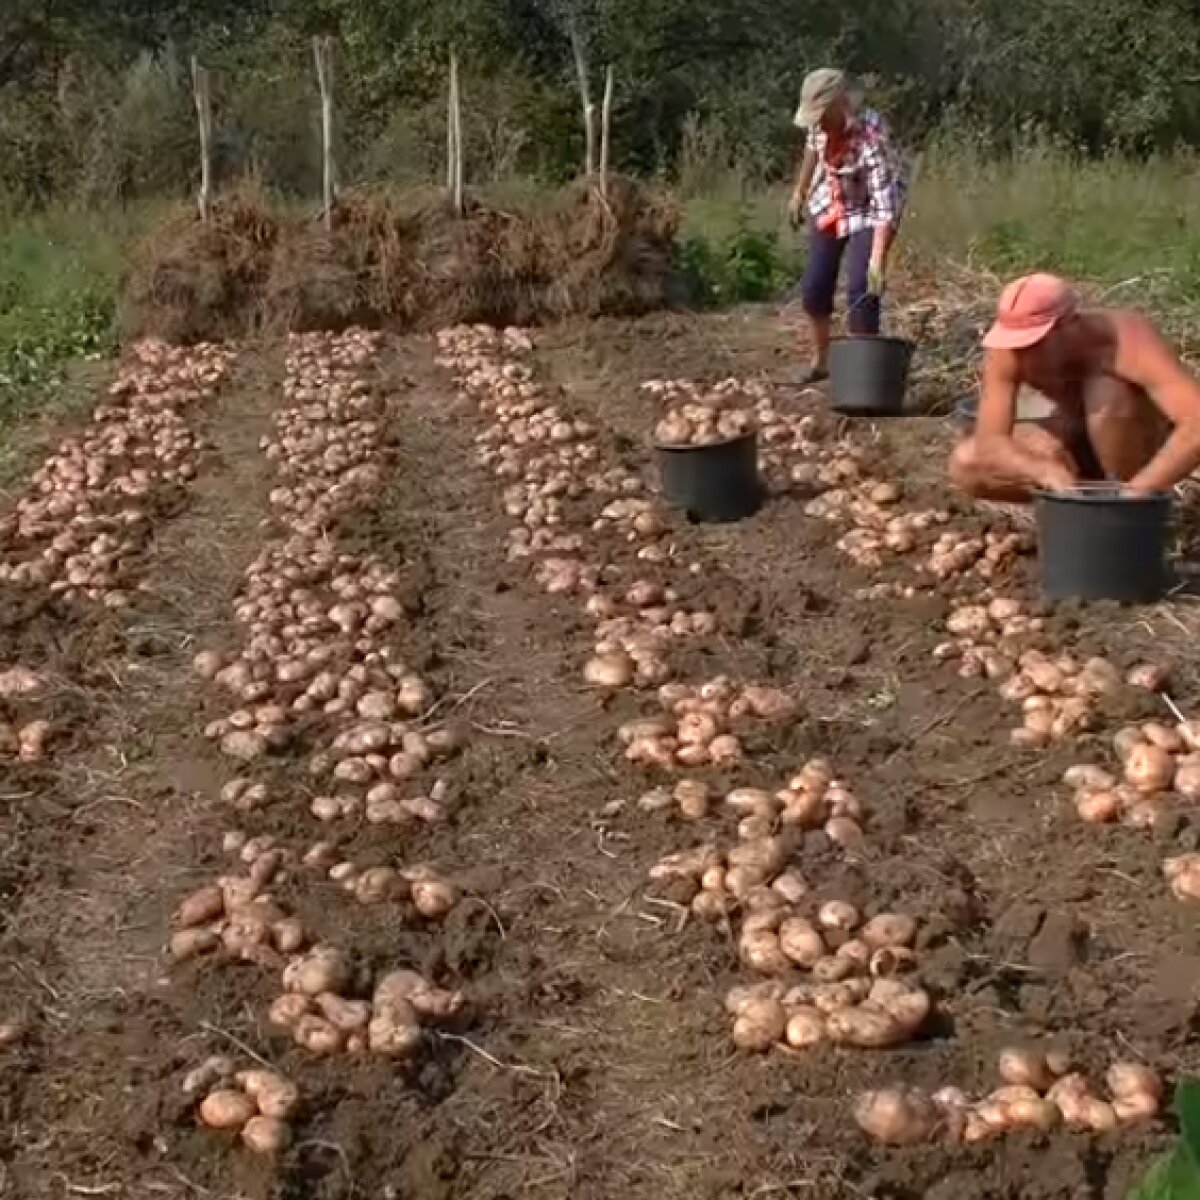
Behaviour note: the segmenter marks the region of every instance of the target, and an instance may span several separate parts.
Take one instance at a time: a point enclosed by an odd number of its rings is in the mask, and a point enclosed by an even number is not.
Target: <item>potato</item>
[[[938,1110],[925,1094],[914,1089],[890,1088],[866,1093],[856,1103],[854,1113],[855,1122],[873,1141],[892,1146],[910,1146],[929,1141],[937,1130],[940,1120]]]
[[[208,1127],[214,1129],[232,1131],[240,1130],[257,1113],[254,1101],[242,1091],[231,1089],[219,1089],[210,1093],[201,1103],[199,1111],[200,1120]]]
[[[235,1079],[242,1090],[256,1102],[258,1110],[263,1116],[285,1120],[293,1115],[299,1103],[299,1092],[295,1084],[276,1072],[263,1069],[254,1069],[240,1072]]]
[[[785,1036],[788,1045],[795,1049],[808,1049],[821,1043],[826,1039],[826,1023],[824,1014],[817,1008],[810,1006],[799,1006],[791,1010],[788,1014]]]
[[[1110,823],[1120,818],[1124,806],[1118,792],[1111,790],[1085,791],[1078,792],[1075,801],[1076,810],[1081,819],[1089,823]]]
[[[180,929],[188,929],[214,921],[223,916],[225,909],[225,899],[223,891],[219,886],[211,885],[194,892],[182,901],[175,914],[174,922]]]
[[[268,1011],[269,1024],[282,1029],[292,1029],[300,1019],[312,1011],[312,998],[298,993],[286,993],[276,998]]]
[[[244,1144],[255,1154],[270,1155],[278,1154],[289,1146],[291,1138],[290,1129],[284,1120],[277,1119],[267,1115],[251,1117],[242,1130],[241,1135]]]
[[[757,1053],[764,1052],[783,1039],[787,1026],[787,1015],[783,1006],[777,999],[761,998],[746,1005],[735,1019],[733,1034],[734,1044],[740,1049]]]
[[[725,1009],[732,1016],[740,1016],[752,1005],[761,1000],[770,1000],[781,1001],[785,993],[785,987],[779,980],[769,980],[747,985],[739,985],[730,989],[725,998]]]
[[[825,929],[851,933],[859,924],[861,920],[859,912],[853,905],[840,901],[830,901],[822,906],[818,914],[818,922]]]
[[[215,927],[184,929],[172,935],[168,945],[170,955],[177,961],[185,961],[216,950],[221,944],[221,936]]]
[[[346,1044],[346,1035],[328,1021],[314,1014],[306,1014],[297,1020],[292,1030],[294,1039],[298,1045],[314,1054],[325,1055],[337,1053],[344,1049]]]
[[[1131,747],[1125,762],[1124,774],[1127,782],[1143,793],[1154,793],[1168,790],[1174,777],[1175,765],[1172,755],[1160,746],[1144,741]]]
[[[232,1079],[237,1071],[233,1059],[223,1055],[213,1055],[187,1074],[182,1083],[182,1090],[188,1097],[194,1097]]]
[[[862,928],[859,934],[862,941],[873,950],[911,946],[916,937],[918,923],[911,917],[903,914],[883,913],[869,920]]]
[[[793,905],[798,904],[808,895],[808,886],[800,875],[793,871],[785,871],[772,882],[771,887],[785,903]]]
[[[792,918],[785,921],[780,925],[778,939],[779,948],[789,960],[797,965],[811,969],[829,952],[820,933],[812,923],[802,918]]]
[[[828,1037],[834,1044],[859,1048],[889,1048],[900,1044],[907,1039],[907,1032],[892,1011],[867,1002],[853,1008],[840,1010],[830,1014],[827,1023]]]
[[[1118,1061],[1111,1066],[1106,1074],[1106,1083],[1114,1097],[1125,1099],[1140,1093],[1159,1101],[1163,1094],[1163,1085],[1160,1077],[1153,1069],[1136,1062]]]
[[[1037,1051],[1019,1047],[1008,1047],[1000,1052],[998,1063],[998,1073],[1005,1084],[1025,1086],[1034,1089],[1038,1092],[1046,1092],[1054,1083],[1054,1076],[1050,1069],[1045,1055]]]
[[[427,919],[440,920],[447,916],[454,907],[458,899],[457,892],[449,882],[436,878],[417,879],[412,883],[411,890],[412,901],[419,914]]]
[[[371,1010],[370,1005],[362,1001],[347,1000],[332,993],[323,993],[315,997],[315,1003],[322,1016],[335,1028],[344,1033],[352,1033],[365,1029],[370,1018]]]
[[[351,977],[351,967],[347,956],[339,949],[328,946],[319,946],[300,958],[293,960],[284,971],[283,982],[287,990],[313,996],[326,992],[339,992],[347,986]]]
[[[812,966],[812,974],[814,979],[822,983],[837,983],[850,978],[857,972],[858,966],[850,957],[834,955],[826,955]]]
[[[1067,786],[1079,790],[1104,790],[1111,789],[1116,783],[1116,779],[1108,772],[1096,766],[1088,764],[1079,764],[1069,768],[1064,772],[1063,781]]]
[[[751,969],[768,975],[787,975],[792,969],[792,962],[782,951],[779,937],[769,929],[745,929],[739,941],[739,951],[742,962]]]
[[[377,1001],[367,1028],[368,1046],[374,1053],[403,1058],[413,1056],[422,1045],[423,1036],[418,1015],[414,1008],[404,1000],[394,999],[383,1005]]]
[[[448,1021],[459,1015],[464,1006],[465,999],[462,993],[436,987],[419,974],[409,970],[396,970],[384,976],[377,984],[374,995],[374,1004],[376,1008],[388,1006],[398,1002],[409,1004],[421,1018],[435,1023]]]

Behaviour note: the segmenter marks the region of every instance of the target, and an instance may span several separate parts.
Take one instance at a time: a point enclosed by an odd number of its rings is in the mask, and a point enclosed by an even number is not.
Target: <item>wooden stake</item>
[[[591,93],[585,54],[577,23],[573,15],[570,19],[569,30],[580,93],[584,122],[585,144],[585,175],[590,178],[596,173],[596,148],[595,111],[591,98]]]
[[[207,69],[202,66],[194,55],[191,59],[192,84],[198,123],[201,160],[201,178],[198,196],[199,219],[206,222],[209,218],[212,194],[212,112],[210,78]]]
[[[610,160],[611,132],[611,116],[614,88],[614,71],[611,64],[607,67],[602,105],[601,120],[600,163],[600,187],[602,196],[607,197]]]
[[[333,228],[333,212],[336,192],[333,149],[333,53],[332,38],[318,36],[313,39],[314,55],[321,98],[323,181],[323,218],[327,230],[331,232]]]
[[[449,188],[452,210],[456,216],[463,217],[465,208],[464,185],[464,153],[462,127],[461,85],[457,55],[452,51],[450,65],[449,162]]]
[[[455,180],[455,166],[457,155],[455,120],[455,93],[457,82],[457,56],[451,51],[449,63],[449,74],[447,110],[446,186],[448,199],[453,207]]]

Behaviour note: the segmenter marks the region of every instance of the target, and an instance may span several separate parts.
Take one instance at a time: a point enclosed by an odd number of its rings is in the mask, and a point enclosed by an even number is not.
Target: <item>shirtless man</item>
[[[981,395],[974,434],[958,443],[949,462],[953,484],[972,495],[996,501],[1027,501],[1035,489],[1065,490],[1081,482],[1109,480],[1122,483],[1127,493],[1146,493],[1170,489],[1200,465],[1200,386],[1148,319],[1133,312],[1083,308],[1076,292],[1063,280],[1048,274],[1033,274],[1010,283],[1000,296],[995,322],[985,337]],[[1024,387],[1041,394],[1046,403],[1042,415],[1018,422],[1019,394]]]

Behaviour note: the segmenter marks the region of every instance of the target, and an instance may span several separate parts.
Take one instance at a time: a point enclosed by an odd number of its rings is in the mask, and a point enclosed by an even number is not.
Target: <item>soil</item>
[[[472,1018],[405,1071],[367,1059],[312,1060],[265,1026],[271,980],[253,968],[210,961],[170,968],[161,952],[178,899],[225,869],[221,832],[245,823],[218,798],[228,772],[201,731],[221,708],[188,669],[197,648],[235,642],[231,608],[244,570],[263,542],[269,484],[257,443],[283,399],[281,346],[244,347],[220,399],[198,421],[215,446],[190,494],[162,514],[136,607],[121,616],[27,604],[0,592],[0,655],[51,673],[55,717],[71,728],[49,765],[7,767],[0,799],[0,1016],[26,1020],[27,1035],[0,1054],[0,1195],[42,1200],[72,1196],[440,1200],[819,1197],[823,1200],[1119,1200],[1171,1136],[1167,1123],[1110,1137],[1022,1134],[975,1148],[868,1146],[849,1117],[856,1094],[891,1082],[988,1090],[1001,1046],[1030,1039],[1061,1044],[1094,1076],[1116,1057],[1143,1057],[1173,1078],[1200,1071],[1200,929],[1162,885],[1160,863],[1170,847],[1197,848],[1187,819],[1162,836],[1082,826],[1058,780],[1068,763],[1101,755],[1102,735],[1047,753],[1011,749],[1012,710],[987,682],[966,681],[932,659],[945,600],[856,600],[854,589],[891,576],[853,568],[799,495],[775,495],[750,522],[706,527],[671,516],[677,561],[697,569],[673,580],[720,615],[723,635],[685,653],[687,679],[727,675],[778,683],[804,699],[803,720],[775,735],[757,735],[740,782],[770,784],[806,755],[827,754],[868,804],[870,839],[857,860],[807,844],[803,871],[817,889],[877,910],[893,906],[923,917],[924,975],[942,1014],[920,1041],[899,1051],[745,1055],[733,1050],[721,998],[740,973],[730,939],[646,892],[647,869],[666,853],[730,830],[719,818],[698,827],[636,807],[646,782],[622,761],[615,730],[641,707],[634,697],[604,703],[580,681],[592,634],[575,600],[546,595],[506,550],[501,485],[472,459],[481,417],[435,365],[431,341],[392,339],[375,370],[388,398],[392,472],[373,507],[341,532],[401,571],[409,613],[399,646],[471,732],[467,750],[445,772],[456,804],[449,825],[386,835],[366,825],[342,838],[355,857],[433,862],[455,874],[472,895],[437,932],[355,904],[330,885],[295,886],[286,897],[307,924],[351,946],[364,965],[410,965],[467,990]],[[777,381],[794,365],[794,348],[768,312],[580,322],[538,332],[534,363],[562,388],[562,407],[598,424],[606,458],[651,475],[652,404],[637,389],[646,379],[762,374]],[[188,1068],[216,1052],[259,1055],[299,1082],[305,1099],[293,1148],[266,1163],[199,1128],[178,1084]],[[1191,609],[1182,601],[1149,609],[1052,613],[1061,645],[1121,662],[1170,658],[1173,697],[1185,710],[1200,698]],[[914,504],[939,493],[950,426],[925,418],[859,429]],[[251,827],[303,848],[315,837],[300,755],[279,762],[274,782],[290,796]],[[798,410],[821,409],[820,392],[789,397]],[[1126,715],[1159,716],[1149,696]]]

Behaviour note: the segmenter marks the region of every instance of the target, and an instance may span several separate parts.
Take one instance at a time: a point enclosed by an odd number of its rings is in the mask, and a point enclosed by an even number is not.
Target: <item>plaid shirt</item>
[[[808,197],[809,213],[816,227],[840,238],[882,225],[896,225],[903,210],[905,183],[886,124],[877,111],[863,107],[855,115],[836,162],[828,161],[829,139],[825,132],[817,129],[810,136],[810,145],[818,157],[818,165]]]

